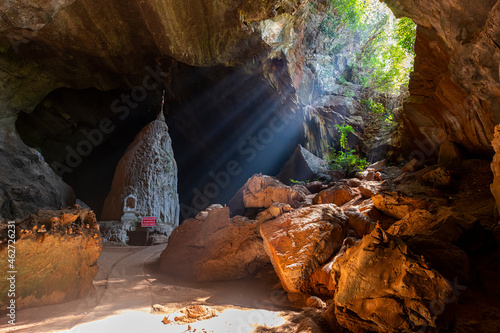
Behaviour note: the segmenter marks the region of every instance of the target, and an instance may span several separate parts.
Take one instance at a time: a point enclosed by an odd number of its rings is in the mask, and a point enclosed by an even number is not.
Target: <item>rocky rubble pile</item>
[[[334,331],[367,332],[436,331],[454,326],[457,302],[464,285],[471,283],[471,254],[483,250],[486,238],[494,241],[493,196],[486,190],[491,180],[491,175],[481,161],[464,161],[449,169],[441,165],[424,168],[412,163],[404,168],[388,167],[382,162],[371,166],[356,178],[336,181],[306,182],[290,187],[269,176],[254,175],[230,202],[231,210],[237,207],[239,215],[231,217],[230,208],[215,205],[176,228],[161,258],[162,269],[166,272],[202,281],[252,277],[271,264],[293,306],[319,309],[322,320],[326,320]],[[477,274],[485,287],[499,275],[491,268],[484,268]],[[467,176],[473,167],[480,170],[474,182]],[[474,203],[466,204],[472,194],[476,199]]]

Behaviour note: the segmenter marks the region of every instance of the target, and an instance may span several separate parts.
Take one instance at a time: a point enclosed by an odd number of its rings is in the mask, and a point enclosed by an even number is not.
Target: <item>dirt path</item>
[[[95,288],[86,298],[62,304],[21,310],[16,314],[18,319],[16,327],[10,327],[4,317],[0,319],[0,332],[24,332],[28,333],[61,332],[81,333],[92,332],[166,332],[170,333],[181,332],[251,332],[257,325],[278,326],[286,321],[278,315],[285,317],[293,312],[283,306],[283,296],[273,291],[273,284],[277,281],[273,274],[263,275],[260,279],[207,283],[192,283],[161,274],[158,270],[159,255],[166,245],[160,245],[149,247],[105,247],[98,261],[100,269],[94,281]],[[167,315],[193,304],[207,305],[220,312],[220,316],[204,321],[182,325],[174,323],[165,326],[161,320]],[[167,310],[167,314],[151,314],[153,304],[160,304]]]

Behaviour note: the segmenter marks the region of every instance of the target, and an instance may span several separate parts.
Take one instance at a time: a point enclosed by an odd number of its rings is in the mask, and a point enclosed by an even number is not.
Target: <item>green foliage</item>
[[[334,170],[339,170],[345,172],[347,176],[351,176],[357,172],[364,170],[368,166],[368,162],[365,158],[361,158],[356,154],[355,150],[340,151],[336,152],[332,150],[328,153],[327,158],[329,163],[329,167]]]
[[[386,118],[385,116],[384,122],[389,126],[393,126],[396,125],[396,120],[395,122],[394,115],[392,114],[388,114]]]
[[[315,3],[313,2],[309,2],[309,9],[312,15],[313,13],[313,15],[316,14],[316,10],[317,12],[315,5]]]
[[[321,33],[330,37],[335,37],[337,29],[339,26],[339,20],[330,12],[328,12],[325,16],[319,27],[319,29]]]
[[[360,29],[364,29],[370,22],[367,15],[369,6],[371,0],[330,0],[335,12],[328,12],[321,23],[319,29],[325,35],[332,37],[336,36],[341,28],[346,27],[352,31],[355,32]]]
[[[344,49],[345,45],[341,44],[335,44],[337,45],[332,45],[330,49],[330,51],[334,54],[338,54]]]
[[[395,31],[396,35],[395,37],[397,41],[399,46],[409,54],[413,55],[415,54],[414,47],[416,39],[416,26],[412,20],[406,17],[403,17],[397,21],[396,25],[396,29]]]
[[[359,82],[364,88],[370,88],[383,93],[398,91],[401,85],[407,86],[409,79],[409,74],[413,67],[414,47],[416,36],[416,26],[411,19],[407,18],[396,20],[386,5],[381,3],[377,0],[330,0],[333,10],[326,14],[319,28],[324,35],[335,38],[342,33],[341,28],[347,28],[357,34],[357,38],[361,38],[360,42],[362,46],[357,56],[357,62],[352,66],[353,72],[353,82]],[[338,42],[329,49],[335,54],[340,53],[345,46]]]
[[[361,103],[364,106],[369,110],[367,111],[378,114],[383,114],[387,111],[383,104],[379,102],[374,102],[374,101],[370,99],[371,100],[362,100]]]
[[[354,129],[349,125],[338,125],[338,124],[334,127],[341,133],[340,144],[342,149],[345,150],[346,150],[347,146],[348,135],[354,132]]]
[[[289,181],[293,184],[300,184],[301,182],[297,180],[291,179],[290,177]]]
[[[360,157],[356,154],[355,150],[348,149],[348,134],[355,132],[351,125],[334,125],[341,134],[340,141],[341,151],[336,151],[330,147],[330,151],[327,155],[328,164],[331,169],[344,171],[348,176],[356,172],[363,170],[367,167],[368,163],[366,159]]]
[[[383,104],[379,101],[374,101],[370,99],[366,100],[366,99],[361,101],[362,106],[364,107],[367,112],[370,112],[378,115],[380,120],[384,122],[383,128],[390,128],[396,125],[396,122],[394,118],[394,114],[389,110],[385,108]]]
[[[364,53],[360,55],[360,63],[356,65],[358,74],[362,85],[366,88],[372,88],[382,93],[387,93],[395,91],[399,91],[401,85],[407,86],[409,79],[409,74],[413,67],[413,56],[407,53],[399,44],[394,42],[390,35],[393,31],[382,31],[372,42],[366,49]]]
[[[336,11],[336,20],[337,24],[347,25],[353,32],[361,28],[363,28],[366,24],[366,15],[369,4],[369,0],[331,0],[332,3]]]

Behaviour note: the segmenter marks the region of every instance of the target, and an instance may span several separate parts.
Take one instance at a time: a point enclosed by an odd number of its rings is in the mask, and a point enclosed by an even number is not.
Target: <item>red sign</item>
[[[142,217],[141,227],[154,227],[156,226],[156,222],[157,218],[155,217]]]

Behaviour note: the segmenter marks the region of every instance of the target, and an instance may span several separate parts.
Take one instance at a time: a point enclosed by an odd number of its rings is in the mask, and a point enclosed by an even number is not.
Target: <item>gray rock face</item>
[[[286,184],[290,184],[290,179],[299,180],[311,180],[315,179],[330,180],[331,178],[328,173],[326,161],[316,156],[300,145],[299,145],[290,158],[284,165],[277,176],[278,180]]]
[[[166,123],[161,120],[155,120],[148,125],[139,133],[131,144],[118,164],[113,181],[111,190],[106,199],[101,220],[120,220],[123,213],[123,200],[132,193],[137,199],[136,214],[141,217],[148,216],[156,216],[160,223],[157,228],[161,233],[169,233],[178,224],[179,214],[179,206],[177,190],[177,168]]]
[[[26,146],[17,135],[17,133],[11,131],[0,129],[0,181],[0,220],[8,219],[12,220],[26,218],[30,213],[35,213],[40,209],[56,209],[70,205],[75,202],[75,197],[72,189],[57,176],[37,151]]]

